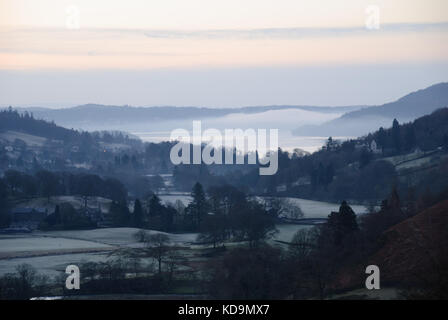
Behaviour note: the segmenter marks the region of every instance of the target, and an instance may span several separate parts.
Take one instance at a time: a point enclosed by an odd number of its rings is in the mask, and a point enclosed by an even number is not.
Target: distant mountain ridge
[[[32,112],[35,118],[49,121],[53,121],[65,127],[75,127],[102,122],[106,122],[110,124],[135,123],[164,121],[192,119],[199,119],[215,117],[221,117],[232,114],[250,114],[261,113],[273,110],[280,110],[293,109],[323,113],[343,113],[358,110],[364,106],[340,106],[336,107],[322,106],[304,106],[286,105],[260,106],[233,108],[186,107],[165,106],[143,107],[119,106],[92,104],[87,104],[70,108],[56,109],[43,108],[39,107],[31,108],[16,108],[17,110],[22,111]]]
[[[277,121],[278,128],[289,131],[295,129],[293,133],[300,136],[331,136],[350,137],[361,136],[376,130],[380,127],[391,127],[394,117],[401,123],[410,121],[444,107],[448,106],[448,82],[443,82],[431,86],[427,88],[410,93],[395,101],[376,106],[341,106],[337,107],[325,106],[285,105],[257,106],[233,108],[220,108],[185,106],[186,107],[166,106],[140,107],[88,104],[70,108],[52,109],[39,107],[18,108],[16,110],[32,112],[35,118],[54,122],[64,127],[88,130],[107,130],[116,129],[128,131],[153,131],[170,130],[175,123],[182,121],[199,120],[217,118],[223,118],[230,115],[239,115],[233,118],[247,119],[243,115],[261,114],[274,111],[297,110],[322,114],[333,114],[332,120],[321,124],[308,124],[297,127],[304,123],[303,118],[297,118],[297,125],[293,122],[295,117],[301,117],[301,114],[283,115],[291,123],[289,128],[283,127],[283,122]],[[275,118],[272,113],[267,115],[262,125],[267,126],[266,121],[271,124]],[[254,126],[259,125],[255,122],[249,123]]]
[[[401,122],[408,122],[437,110],[448,106],[448,82],[444,82],[436,84],[424,89],[413,92],[393,102],[387,103],[380,106],[372,106],[345,113],[340,117],[323,124],[314,126],[302,126],[293,132],[297,135],[317,135],[315,134],[330,136],[343,135],[360,136],[376,129],[381,126],[386,127],[390,127],[394,118]]]

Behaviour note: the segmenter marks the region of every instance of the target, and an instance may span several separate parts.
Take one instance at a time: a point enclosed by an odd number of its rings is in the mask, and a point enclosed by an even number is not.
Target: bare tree
[[[146,251],[149,255],[157,260],[158,264],[158,271],[160,275],[162,272],[162,262],[164,262],[166,256],[171,249],[169,245],[169,238],[166,234],[158,233],[149,236],[145,242]]]
[[[292,219],[297,219],[301,218],[305,215],[304,214],[300,206],[289,199],[285,198],[281,198],[283,199],[280,199],[280,213]]]

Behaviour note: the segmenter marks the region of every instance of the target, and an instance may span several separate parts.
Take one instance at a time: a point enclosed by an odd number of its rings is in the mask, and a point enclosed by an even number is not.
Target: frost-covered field
[[[17,266],[25,263],[34,267],[39,274],[43,274],[52,277],[56,276],[64,272],[66,267],[71,264],[79,265],[80,263],[89,262],[100,262],[108,259],[107,253],[81,253],[77,254],[70,254],[50,255],[33,257],[29,257],[9,259],[0,259],[0,276],[9,273],[14,273]]]
[[[276,228],[279,231],[274,235],[273,239],[276,240],[286,242],[291,242],[292,239],[298,230],[311,228],[312,226],[305,225],[287,224],[280,224],[282,225],[277,225]]]
[[[78,264],[89,261],[98,262],[107,260],[109,255],[113,250],[127,247],[132,248],[142,246],[132,236],[139,230],[135,228],[102,228],[104,229],[61,231],[36,231],[31,234],[17,235],[0,235],[0,275],[14,271],[16,266],[22,263],[27,263],[35,267],[37,271],[52,276],[57,274],[68,264]],[[304,213],[304,218],[326,218],[331,211],[338,211],[339,204],[307,200],[295,198],[287,198],[294,204],[299,205]],[[184,247],[183,251],[190,251],[198,246],[195,243],[198,233],[175,234],[165,233],[170,238],[171,244],[180,247]],[[276,225],[279,232],[274,235],[274,240],[289,242],[298,230],[311,227],[302,225],[286,224]],[[173,202],[177,199],[188,203],[189,197],[183,194],[162,197],[163,200]],[[353,205],[353,209],[358,215],[365,212],[365,207]],[[149,233],[160,233],[157,231],[149,231]]]
[[[98,248],[107,248],[111,246],[105,244],[82,240],[62,238],[63,237],[46,237],[31,235],[32,236],[8,237],[0,237],[0,258],[14,254],[20,254],[38,252],[47,252],[57,250],[74,250]]]
[[[326,202],[309,200],[297,198],[286,198],[297,204],[298,204],[304,213],[304,218],[327,218],[329,214],[333,211],[339,211],[340,203],[330,203]],[[350,205],[356,214],[361,214],[366,212],[366,207],[359,205]]]
[[[292,203],[292,204],[297,205],[301,208],[304,214],[303,218],[327,218],[329,214],[333,211],[338,211],[340,206],[341,205],[337,203],[333,203],[296,198],[286,197],[288,198],[280,198],[282,199],[286,199]],[[359,205],[350,205],[356,214],[361,214],[366,212],[366,207]]]
[[[16,267],[20,264],[27,263],[36,268],[39,273],[43,273],[51,276],[56,275],[69,264],[79,264],[83,262],[95,262],[106,261],[113,250],[128,247],[136,247],[141,246],[132,236],[139,230],[134,228],[104,228],[106,229],[59,231],[49,231],[47,232],[37,231],[31,234],[16,236],[0,236],[0,275],[10,272],[14,272]],[[192,243],[196,241],[197,234],[193,233],[179,234],[172,234],[166,233],[169,237],[172,245],[190,247]],[[157,231],[147,231],[150,233],[160,233]]]
[[[16,236],[0,236],[0,276],[6,273],[14,272],[16,267],[23,263],[31,264],[38,272],[52,277],[60,274],[68,264],[80,264],[86,262],[99,262],[108,260],[112,251],[121,248],[142,246],[132,236],[139,229],[131,228],[106,228],[92,230],[35,232],[31,234]],[[197,247],[194,243],[197,237],[197,233],[175,234],[165,233],[169,236],[172,245],[183,247],[189,251]],[[280,231],[275,235],[274,240],[290,241],[297,230],[307,226],[282,224],[276,227]],[[159,233],[156,231],[149,231],[149,233]],[[149,259],[146,263],[150,263]]]
[[[113,246],[132,246],[137,244],[137,242],[133,236],[139,229],[135,228],[101,228],[103,229],[84,230],[62,231],[57,231],[37,232],[34,234],[50,237],[60,237],[90,241],[96,243]],[[169,237],[172,244],[181,245],[187,245],[195,240],[198,234],[194,233],[174,234],[155,231],[152,230],[148,231],[150,234],[161,233],[165,234]]]
[[[49,237],[31,234],[13,237],[11,236],[0,236],[0,275],[11,272],[14,272],[16,267],[22,263],[26,263],[31,265],[40,273],[52,276],[56,275],[60,269],[64,270],[66,266],[73,262],[79,263],[81,260],[94,261],[100,261],[106,259],[106,254],[115,247],[106,244],[92,241],[59,237]]]
[[[136,242],[133,238],[133,234],[139,229],[129,228],[103,228],[105,229],[82,230],[47,231],[43,232],[39,231],[35,232],[35,234],[44,236],[49,237],[62,237],[70,239],[79,239],[112,246],[122,246],[131,244]]]

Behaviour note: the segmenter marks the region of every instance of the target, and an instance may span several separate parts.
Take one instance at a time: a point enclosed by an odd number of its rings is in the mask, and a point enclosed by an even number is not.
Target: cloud
[[[179,30],[156,29],[114,29],[82,28],[78,30],[70,30],[63,28],[0,28],[0,68],[7,69],[50,68],[114,68],[147,69],[171,67],[221,66],[305,65],[323,65],[321,64],[399,62],[446,61],[448,46],[445,40],[448,28],[448,22],[428,24],[383,24],[379,30],[369,30],[362,26],[339,28],[286,28]]]
[[[201,38],[202,39],[233,39],[231,38],[251,40],[252,39],[291,39],[317,37],[334,37],[356,35],[371,35],[381,33],[396,33],[419,32],[444,31],[448,30],[448,22],[441,23],[413,24],[399,23],[401,24],[383,24],[379,30],[368,30],[363,26],[339,28],[272,28],[250,29],[231,29],[199,30],[186,31],[178,30],[148,30],[144,31],[145,36],[149,38],[176,39]]]
[[[383,33],[433,32],[436,31],[448,31],[448,22],[441,22],[439,23],[405,23],[381,24],[380,30],[368,30],[365,26],[312,28],[308,27],[286,28],[265,28],[243,29],[207,29],[203,30],[147,29],[128,29],[106,28],[84,28],[74,31],[63,28],[0,28],[0,38],[10,38],[17,34],[49,34],[53,36],[66,36],[67,32],[76,33],[88,39],[92,39],[104,38],[115,39],[130,36],[139,36],[143,35],[149,38],[172,39],[192,38],[213,39],[227,39],[231,38],[252,39],[264,39],[268,38],[279,39],[290,39],[316,37],[333,37],[355,35],[365,35]]]

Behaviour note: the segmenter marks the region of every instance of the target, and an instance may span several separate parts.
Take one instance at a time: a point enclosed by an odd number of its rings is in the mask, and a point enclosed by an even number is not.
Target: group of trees
[[[8,226],[10,222],[9,209],[10,205],[8,197],[8,190],[6,185],[2,179],[0,179],[0,228]]]
[[[44,295],[49,292],[48,284],[49,280],[48,277],[38,274],[36,270],[31,265],[25,264],[21,264],[16,267],[16,272],[3,275],[0,279],[0,300],[7,299],[13,300],[16,299],[28,299],[35,296]]]
[[[346,201],[342,202],[338,211],[331,212],[326,223],[310,228],[305,228],[298,231],[287,248],[273,247],[266,244],[254,248],[244,247],[228,251],[223,257],[211,261],[206,269],[210,293],[216,298],[237,299],[290,298],[296,299],[325,298],[340,289],[346,279],[352,279],[351,285],[364,286],[365,275],[362,267],[367,265],[370,257],[382,247],[382,235],[392,227],[446,198],[448,189],[438,195],[416,194],[401,199],[396,188],[394,187],[378,209],[370,208],[369,213],[357,217]],[[439,283],[425,284],[424,290],[419,292],[418,282],[412,282],[412,292],[432,298],[435,293],[440,297],[442,285]],[[396,284],[406,290],[406,279],[402,278],[404,282]],[[443,286],[447,283],[445,271]],[[425,248],[433,253],[432,248]]]
[[[256,194],[291,196],[310,199],[333,201],[338,201],[344,198],[364,201],[379,200],[387,196],[387,190],[384,186],[390,187],[397,179],[397,173],[394,167],[390,162],[379,160],[372,161],[376,156],[366,149],[355,149],[353,142],[344,142],[338,149],[322,150],[307,156],[289,158],[287,153],[279,150],[279,157],[286,159],[275,176],[258,176],[255,171],[250,173],[223,177],[232,184]],[[277,186],[285,186],[286,190],[279,191]]]
[[[119,213],[121,217],[128,217],[120,224],[134,227],[164,231],[179,231],[200,232],[199,241],[206,243],[211,243],[215,246],[229,239],[249,241],[250,245],[254,246],[274,232],[276,219],[281,209],[277,206],[268,210],[263,204],[251,199],[243,192],[232,186],[221,186],[209,188],[207,194],[200,183],[196,183],[192,189],[190,203],[185,207],[182,203],[172,204],[163,204],[158,196],[154,194],[148,197],[145,201],[135,200],[132,214],[125,208],[110,209]]]
[[[268,210],[263,204],[256,200],[250,198],[243,192],[232,186],[221,186],[209,188],[208,193],[208,199],[206,199],[200,185],[196,184],[193,189],[193,195],[196,199],[186,208],[186,212],[193,211],[196,215],[197,228],[201,233],[198,240],[205,242],[212,243],[214,247],[223,242],[230,239],[234,239],[240,241],[247,241],[251,247],[256,247],[264,240],[276,232],[275,224],[279,213],[278,211]]]
[[[170,241],[168,235],[161,233],[150,234],[144,230],[140,230],[134,234],[135,239],[144,244],[144,252],[157,261],[157,269],[159,274],[162,274],[162,265],[165,261],[165,258],[172,249],[172,247],[168,245]]]
[[[128,192],[124,185],[117,179],[90,174],[78,174],[66,172],[54,172],[43,170],[37,172],[33,175],[14,170],[8,170],[0,180],[0,227],[7,227],[10,223],[10,216],[9,212],[13,201],[20,199],[27,199],[35,197],[45,197],[49,203],[53,196],[69,195],[82,197],[84,204],[81,210],[76,210],[73,205],[67,202],[56,206],[54,211],[43,221],[40,227],[44,229],[64,229],[91,228],[97,225],[84,214],[88,209],[87,204],[89,197],[102,197],[113,200],[110,209],[112,217],[112,223],[117,226],[128,225],[130,216],[129,211],[127,206]]]
[[[155,294],[168,293],[173,287],[173,282],[174,278],[172,272],[177,266],[177,261],[166,259],[166,255],[162,254],[159,264],[156,252],[160,249],[162,253],[171,248],[164,243],[160,246],[150,246],[145,244],[144,248],[124,249],[119,249],[113,252],[107,260],[99,262],[88,262],[80,264],[82,286],[79,291],[74,292],[63,289],[64,294],[127,294],[131,293],[138,294]]]
[[[348,285],[355,286],[363,286],[365,278],[364,268],[368,263],[370,257],[382,247],[382,236],[386,230],[416,214],[444,197],[441,195],[417,206],[406,200],[401,200],[396,189],[393,189],[388,198],[384,200],[379,210],[372,210],[367,214],[357,217],[346,201],[342,202],[339,210],[330,214],[326,223],[314,227],[301,229],[295,235],[287,247],[274,247],[267,244],[253,248],[249,247],[240,247],[229,251],[222,256],[209,262],[205,270],[209,292],[214,298],[227,299],[307,299],[311,298],[324,299],[337,292],[347,284],[347,279],[351,279]],[[433,297],[435,291],[440,298],[441,290],[440,283],[432,284],[432,287],[425,286],[422,292],[416,288],[417,282],[413,282],[412,292],[422,294],[426,297]],[[406,289],[406,282],[394,284]]]
[[[43,230],[73,230],[80,229],[93,228],[97,226],[89,217],[84,214],[80,210],[76,210],[69,202],[56,205],[54,212],[47,216],[40,224],[39,228]]]
[[[277,247],[266,244],[255,247],[242,247],[231,250],[220,258],[211,261],[206,269],[210,293],[214,298],[229,299],[247,299],[324,298],[340,264],[345,249],[359,230],[355,214],[348,204],[344,200],[338,212],[331,213],[326,224],[309,229],[302,229],[296,234],[287,248]]]
[[[288,195],[321,200],[336,201],[344,198],[365,201],[379,201],[387,196],[388,189],[398,182],[398,175],[393,164],[387,161],[380,160],[382,157],[399,155],[411,152],[417,148],[424,151],[436,150],[438,147],[442,151],[448,151],[448,129],[446,125],[448,118],[448,108],[443,108],[429,115],[417,119],[411,123],[399,124],[397,120],[393,121],[391,128],[387,129],[381,128],[377,131],[360,138],[336,143],[330,137],[326,148],[312,154],[301,157],[291,157],[286,151],[278,150],[279,164],[278,172],[272,176],[261,176],[257,175],[258,167],[245,171],[226,173],[221,179],[231,184],[247,190],[253,193],[273,195],[277,194]],[[372,141],[376,142],[379,152],[373,152],[370,148]],[[287,191],[278,191],[277,187],[282,185],[287,186]]]
[[[138,200],[135,201],[134,210],[135,215],[136,209],[142,213],[137,214],[136,218],[146,215],[146,220],[144,217],[142,222],[149,228],[152,229],[166,231],[173,231],[174,225],[174,218],[178,213],[174,207],[170,205],[166,205],[161,202],[160,198],[156,195],[152,195],[149,199],[146,204],[147,209],[146,211],[139,205]],[[138,222],[134,225],[138,228]]]
[[[417,142],[415,130],[413,124],[409,124],[400,126],[399,122],[395,118],[391,129],[386,130],[381,127],[377,132],[372,135],[372,137],[377,139],[377,143],[382,149],[384,154],[389,155],[394,155],[406,152],[410,152],[413,148],[417,147]]]
[[[127,198],[127,191],[121,182],[113,178],[103,178],[97,175],[91,174],[77,174],[65,172],[54,172],[43,170],[37,172],[33,175],[14,170],[9,170],[5,172],[4,176],[1,180],[7,188],[8,192],[11,197],[21,198],[41,196],[49,199],[51,196],[66,195],[78,195],[84,197],[86,202],[88,197],[101,196],[119,202],[125,202]]]
[[[377,132],[370,134],[367,139],[375,139],[380,147],[385,151],[387,155],[395,155],[409,152],[416,148],[426,151],[433,150],[439,147],[446,148],[447,142],[448,130],[446,126],[448,119],[448,108],[442,108],[429,115],[424,116],[417,119],[412,122],[400,125],[395,118],[391,128],[387,129],[380,128]]]

